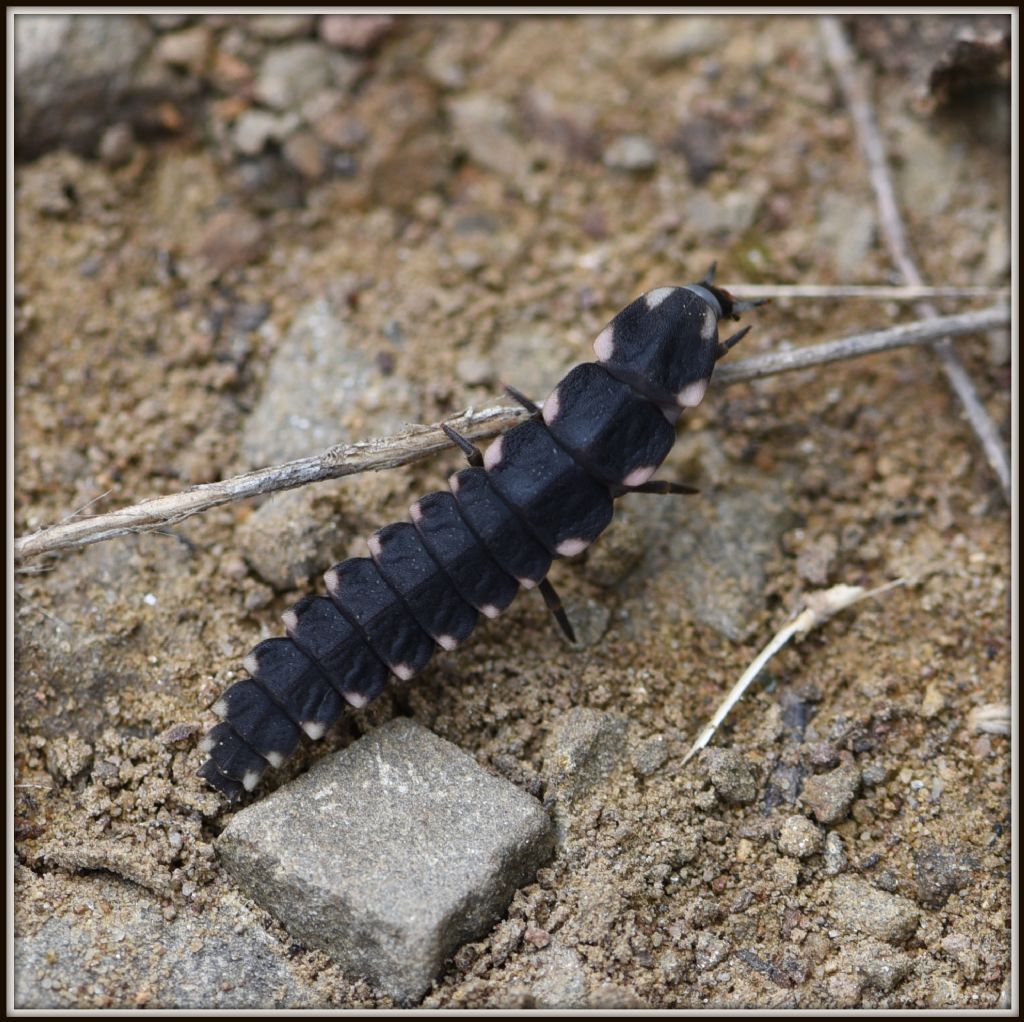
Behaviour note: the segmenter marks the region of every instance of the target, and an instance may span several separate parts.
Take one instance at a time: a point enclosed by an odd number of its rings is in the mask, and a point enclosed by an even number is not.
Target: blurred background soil
[[[715,259],[722,283],[892,283],[864,167],[813,17],[154,15],[16,17],[15,535],[148,497],[500,401],[504,381],[541,400],[618,309],[649,287],[697,280]],[[464,645],[303,751],[267,783],[274,788],[381,721],[405,712],[535,795],[546,795],[545,757],[583,721],[603,755],[596,780],[564,805],[560,854],[486,938],[462,948],[424,1003],[436,1007],[993,1008],[1007,1001],[1010,970],[1009,512],[934,358],[915,348],[709,392],[660,474],[700,485],[698,498],[628,497],[601,543],[552,574],[585,644],[568,648],[532,593]],[[17,1003],[23,1007],[388,1006],[320,953],[296,945],[220,871],[211,843],[229,811],[194,775],[211,705],[257,640],[282,632],[279,617],[322,573],[460,464],[452,453],[402,469],[341,480],[206,513],[158,534],[112,540],[33,564],[15,575],[14,787]],[[1007,286],[1010,274],[1008,17],[854,16],[846,24],[876,102],[913,248],[931,284]],[[724,693],[808,591],[841,582],[872,587],[904,575],[914,582],[853,608],[775,660],[699,761],[682,768],[683,754]],[[781,300],[749,317],[755,329],[731,359],[912,320],[909,305],[853,300]],[[1001,332],[957,342],[975,384],[1009,442],[1010,340]]]

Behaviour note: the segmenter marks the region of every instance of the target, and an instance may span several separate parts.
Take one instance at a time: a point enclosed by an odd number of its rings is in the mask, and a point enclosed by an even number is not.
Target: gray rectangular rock
[[[296,941],[323,949],[353,977],[363,977],[382,992],[403,1003],[421,998],[457,946],[483,934],[505,911],[515,890],[530,880],[554,853],[551,819],[533,797],[481,768],[469,755],[409,719],[398,718],[375,730],[338,754],[323,759],[304,776],[235,815],[216,842],[226,869],[252,898],[278,918]]]

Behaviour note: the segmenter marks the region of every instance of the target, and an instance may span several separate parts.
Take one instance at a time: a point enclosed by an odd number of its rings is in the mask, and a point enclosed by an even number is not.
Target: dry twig
[[[72,516],[55,525],[16,539],[14,546],[15,561],[99,542],[118,536],[161,529],[199,513],[230,502],[352,474],[395,467],[432,455],[452,446],[438,424],[413,426],[396,435],[332,447],[316,455],[248,472],[218,482],[199,485],[112,512],[86,517]],[[748,359],[718,368],[714,380],[726,385],[899,347],[931,342],[943,337],[973,333],[1009,324],[1009,310],[1005,305],[921,323],[910,323],[887,330]],[[524,408],[499,406],[479,411],[469,410],[446,422],[471,440],[492,437],[527,417]]]
[[[991,300],[1007,300],[1010,289],[979,286],[958,287],[863,285],[767,284],[730,283],[722,285],[727,291],[751,300],[766,298],[779,300],[794,299],[864,299],[878,301],[915,302],[925,298],[944,299],[964,299],[983,298]]]
[[[819,19],[827,58],[838,80],[842,94],[851,114],[877,203],[881,231],[893,261],[907,284],[914,287],[924,286],[924,281],[913,258],[887,163],[884,143],[868,92],[857,75],[852,52],[839,19],[833,15]],[[1000,483],[1008,503],[1011,495],[1010,461],[996,426],[980,399],[956,351],[948,340],[941,340],[933,346],[949,381],[960,402],[992,468]],[[940,314],[931,302],[921,301],[916,306],[920,317],[935,319]]]

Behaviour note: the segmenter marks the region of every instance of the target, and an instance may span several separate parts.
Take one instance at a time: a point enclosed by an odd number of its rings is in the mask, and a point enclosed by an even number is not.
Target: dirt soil
[[[426,1007],[998,1007],[1009,992],[1011,884],[1009,689],[1010,513],[934,358],[914,349],[710,392],[659,475],[698,483],[699,498],[634,496],[594,551],[556,566],[553,578],[590,644],[570,649],[532,593],[462,646],[307,748],[266,783],[274,788],[379,722],[404,712],[543,798],[545,745],[573,706],[626,720],[621,755],[572,809],[560,854],[487,937],[460,950],[425,1002]],[[723,283],[890,283],[865,170],[812,18],[501,17],[403,19],[349,99],[366,136],[355,170],[286,189],[246,188],[237,162],[196,126],[144,140],[124,165],[54,150],[16,168],[15,532],[18,536],[82,510],[98,513],[251,468],[242,444],[275,352],[299,311],[325,296],[350,329],[353,356],[374,367],[373,394],[339,424],[339,439],[374,435],[392,392],[402,420],[432,423],[465,407],[499,403],[504,380],[541,398],[619,308],[651,286],[697,280],[714,259]],[[194,775],[212,704],[256,641],[281,632],[280,613],[319,583],[328,558],[292,589],[274,590],[245,559],[238,539],[258,504],[220,508],[155,535],[113,540],[38,563],[15,575],[14,777],[16,937],[27,941],[55,919],[96,937],[70,982],[59,949],[32,974],[54,1004],[73,1007],[175,1006],[168,993],[139,986],[126,944],[186,920],[197,949],[250,929],[287,983],[265,1005],[389,1006],[242,897],[218,865],[211,843],[232,811]],[[866,56],[915,253],[932,284],[1008,284],[1009,113],[1001,90],[959,112],[924,109],[912,77]],[[900,576],[911,583],[858,605],[777,658],[712,742],[729,755],[682,766],[684,752],[732,683],[808,591],[840,582],[873,587]],[[454,454],[382,475],[319,486],[343,551],[362,552],[360,537],[394,519],[459,464]],[[914,319],[906,303],[785,300],[754,313],[754,331],[730,359]],[[1011,375],[1005,338],[980,336],[957,342],[974,382],[1008,443]],[[845,903],[862,882],[909,925],[897,932]],[[152,931],[121,923],[142,905],[152,909]],[[771,542],[741,550],[750,528]]]

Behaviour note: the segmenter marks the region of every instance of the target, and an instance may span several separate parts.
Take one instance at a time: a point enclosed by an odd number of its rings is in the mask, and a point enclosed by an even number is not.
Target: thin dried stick
[[[901,578],[869,591],[857,586],[839,585],[807,594],[804,601],[805,609],[778,632],[757,656],[726,696],[707,725],[702,729],[683,760],[684,767],[708,743],[726,717],[770,659],[795,636],[801,638],[845,608],[866,598],[878,595],[897,586],[905,584],[907,580]]]
[[[946,337],[982,331],[1009,324],[1010,315],[1008,306],[995,306],[987,309],[958,315],[903,324],[886,330],[852,336],[811,346],[752,357],[732,364],[724,364],[716,369],[714,379],[720,385],[727,385],[858,357],[899,347],[934,342]]]
[[[917,287],[924,286],[924,281],[913,258],[888,166],[883,139],[868,92],[856,72],[853,55],[840,20],[834,16],[825,16],[819,22],[827,58],[836,76],[845,101],[850,110],[877,204],[881,231],[894,263],[908,285]],[[979,397],[967,372],[951,343],[944,339],[933,346],[951,386],[958,398],[1009,503],[1011,495],[1010,461],[995,424]],[[915,304],[921,318],[938,318],[938,311],[930,302],[922,301]]]
[[[730,283],[721,285],[726,290],[747,299],[864,299],[878,301],[915,302],[923,298],[954,299],[985,298],[990,300],[1005,299],[1009,296],[1009,288],[974,286],[961,287],[862,285],[768,284]]]
[[[337,445],[313,456],[247,472],[219,482],[198,485],[183,491],[155,498],[116,511],[88,517],[74,517],[16,540],[13,547],[16,562],[133,533],[157,530],[223,504],[271,492],[280,491],[331,478],[395,467],[432,455],[452,446],[438,424],[413,426],[401,433],[358,443]],[[728,384],[903,346],[925,343],[947,336],[973,333],[1008,324],[1010,314],[1007,306],[1000,306],[932,321],[911,324],[800,349],[748,359],[716,370],[715,381]],[[482,439],[494,436],[529,416],[523,407],[496,407],[478,411],[468,410],[446,423],[470,439]]]

